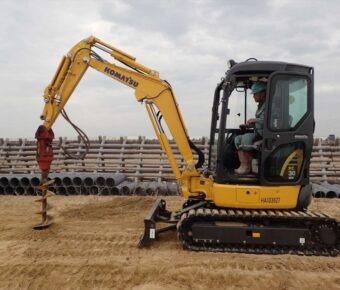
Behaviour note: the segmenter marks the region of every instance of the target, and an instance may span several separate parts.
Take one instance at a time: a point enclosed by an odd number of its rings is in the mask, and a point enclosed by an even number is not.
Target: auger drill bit
[[[48,216],[47,211],[53,208],[47,201],[47,198],[54,195],[54,193],[53,192],[48,190],[48,186],[54,183],[54,180],[47,181],[48,172],[49,171],[43,171],[42,174],[41,183],[37,188],[39,193],[40,192],[42,197],[34,201],[37,202],[41,202],[42,208],[41,206],[41,211],[35,213],[41,215],[42,218],[41,223],[38,224],[33,227],[35,229],[43,229],[48,227],[53,223],[53,219],[49,214]]]
[[[35,135],[37,142],[37,153],[36,157],[39,167],[42,171],[41,178],[41,183],[37,188],[39,193],[41,193],[41,198],[37,199],[36,202],[41,202],[42,206],[41,211],[37,212],[37,214],[41,215],[42,219],[41,223],[34,226],[33,229],[44,229],[50,226],[53,222],[53,218],[46,213],[52,206],[47,203],[47,197],[55,194],[48,190],[48,186],[52,184],[55,181],[53,180],[48,181],[48,176],[50,168],[53,158],[53,152],[52,143],[54,136],[52,129],[48,129],[41,125],[38,129]]]

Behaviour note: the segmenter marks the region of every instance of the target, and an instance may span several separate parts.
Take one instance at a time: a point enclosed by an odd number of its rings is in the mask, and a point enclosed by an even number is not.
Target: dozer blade
[[[148,214],[144,220],[144,233],[139,242],[138,245],[139,248],[145,247],[150,245],[154,240],[158,238],[159,233],[167,231],[176,229],[176,225],[177,221],[171,221],[171,212],[166,210],[166,203],[163,199],[158,199],[153,205]],[[167,223],[171,225],[158,229],[156,227],[157,222]]]
[[[52,224],[53,224],[53,218],[51,216],[47,215],[45,221],[41,223],[34,226],[33,229],[38,230],[44,229],[48,227]]]

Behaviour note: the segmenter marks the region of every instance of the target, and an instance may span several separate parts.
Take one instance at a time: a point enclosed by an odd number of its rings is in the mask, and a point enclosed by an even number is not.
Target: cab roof
[[[297,64],[283,62],[271,61],[256,61],[251,60],[242,62],[234,64],[231,68],[227,73],[229,75],[236,74],[268,73],[268,74],[277,71],[295,72],[300,73],[313,74],[313,67]]]

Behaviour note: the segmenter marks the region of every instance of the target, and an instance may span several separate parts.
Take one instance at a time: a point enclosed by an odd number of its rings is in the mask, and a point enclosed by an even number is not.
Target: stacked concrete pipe
[[[0,178],[0,194],[13,195],[34,195],[35,191],[34,187],[40,184],[40,180],[38,179],[37,185],[32,185],[36,179],[38,175],[24,174],[5,174],[7,175],[2,175]],[[32,183],[32,179],[34,180]]]
[[[179,193],[177,182],[158,182],[154,181],[134,182],[126,180],[125,175],[120,173],[64,172],[60,173],[52,173],[48,176],[55,181],[49,188],[58,195],[137,195],[141,196],[150,195],[178,195]],[[5,174],[0,177],[0,195],[37,195],[36,189],[40,182],[40,175],[36,174]],[[327,197],[328,198],[340,198],[340,185],[324,182],[320,184],[312,182],[313,196],[317,198]]]
[[[125,175],[118,173],[102,173],[80,172],[64,172],[60,173],[50,173],[49,178],[54,180],[55,182],[49,186],[49,189],[59,195],[137,195],[141,196],[152,195],[156,196],[159,195],[178,195],[178,186],[176,182],[159,182],[153,181],[135,182],[126,180]],[[36,174],[8,174],[0,176],[0,195],[35,195],[38,193],[36,189],[40,182],[40,175]]]
[[[324,198],[326,195],[325,191],[328,190],[319,184],[317,184],[313,183],[312,186],[312,193],[315,198]]]
[[[177,195],[179,194],[179,190],[178,185],[176,182],[170,182],[172,183],[167,183],[167,195]]]
[[[313,196],[316,198],[325,198],[323,197],[329,198],[333,198],[340,197],[340,185],[330,184],[326,182],[324,182],[320,184],[313,183],[312,186],[313,192]]]
[[[334,184],[329,184],[328,182],[324,182],[320,184],[329,190],[326,193],[326,197],[329,198],[335,198],[340,197],[340,188],[339,186]]]
[[[55,189],[57,194],[64,195],[104,195],[111,195],[111,188],[125,180],[125,175],[118,173],[102,173],[80,172],[66,172],[62,173],[58,173],[50,174],[50,177],[55,180]]]
[[[50,190],[54,191],[57,194],[63,195],[88,194],[96,194],[100,195],[101,193],[109,195],[112,190],[109,188],[117,185],[126,179],[123,174],[115,173],[75,173],[65,172],[63,173],[50,173],[49,178],[55,180],[54,184],[50,185]],[[0,195],[37,195],[36,189],[40,182],[40,175],[36,174],[8,174],[0,176]],[[98,182],[99,179],[102,183]]]
[[[0,179],[0,191],[1,195],[6,194],[7,194],[6,191],[6,187],[9,186],[9,181],[7,176],[2,176]]]
[[[132,195],[134,193],[137,183],[135,182],[131,182],[125,181],[120,184],[114,187],[118,190],[120,196],[121,195]]]
[[[147,194],[147,192],[146,192],[149,182],[139,182],[136,187],[134,193],[135,195],[142,196],[146,196]]]

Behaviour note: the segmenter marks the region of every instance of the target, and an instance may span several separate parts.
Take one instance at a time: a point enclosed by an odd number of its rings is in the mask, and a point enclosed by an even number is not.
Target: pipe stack
[[[323,182],[319,184],[313,183],[312,182],[312,186],[313,196],[316,198],[325,198],[323,197],[330,198],[340,198],[340,185],[334,184],[330,184],[327,182]]]
[[[68,173],[60,173],[50,174],[50,178],[55,179],[55,190],[57,194],[62,195],[111,195],[111,188],[115,187],[121,183],[125,180],[125,175],[118,173],[104,173],[76,172]]]
[[[326,193],[326,197],[329,198],[338,198],[336,197],[340,198],[340,186],[336,184],[330,184],[326,182],[323,182],[322,185],[326,187],[326,188],[330,190]]]
[[[120,173],[103,173],[81,172],[65,172],[61,173],[50,173],[49,178],[55,180],[54,184],[49,186],[49,190],[53,191],[58,195],[120,195],[124,196],[129,195],[137,195],[142,196],[151,195],[158,196],[156,195],[164,196],[179,195],[179,189],[176,182],[167,182],[163,181],[159,182],[153,181],[138,182],[128,181],[125,175]],[[36,187],[40,184],[40,175],[34,174],[6,174],[0,176],[0,195],[37,195]],[[331,184],[326,181],[321,183],[312,183],[313,196],[316,198],[340,198],[340,185],[336,184]]]
[[[116,187],[118,191],[119,195],[133,195],[135,191],[137,184],[136,182],[132,182],[124,181],[124,182],[120,184],[117,186]]]
[[[36,192],[35,187],[39,185],[41,179],[37,176],[39,175],[23,174],[5,174],[7,175],[2,175],[0,179],[0,194],[13,195],[34,195]]]
[[[50,190],[55,192],[60,195],[72,195],[85,194],[107,195],[111,194],[111,188],[118,185],[125,180],[125,175],[118,173],[71,173],[53,173],[49,175],[49,178],[55,180],[54,184],[49,187]],[[40,176],[36,174],[8,174],[0,176],[0,195],[37,195],[36,187],[40,185]]]
[[[64,172],[62,173],[50,173],[49,178],[54,180],[54,183],[47,188],[58,195],[120,195],[124,196],[129,195],[137,195],[142,196],[151,195],[158,196],[177,195],[179,194],[177,182],[167,182],[163,181],[159,182],[154,181],[142,182],[127,181],[125,175],[120,173],[102,173],[80,172]],[[36,190],[40,183],[40,176],[36,174],[8,174],[0,176],[0,195],[36,195],[38,194]]]
[[[71,159],[65,158],[63,151],[59,148],[61,144],[72,151],[75,154],[80,154],[84,150],[83,146],[79,146],[79,140],[75,139],[60,138],[53,142],[58,161],[52,164],[52,172],[86,172],[95,168],[101,170],[106,170],[112,172],[120,172],[126,175],[127,178],[137,180],[152,180],[173,181],[175,178],[168,160],[161,147],[157,139],[146,139],[145,137],[131,138],[126,137],[114,138],[108,138],[104,135],[95,140],[90,140],[90,146],[91,154],[88,154],[86,158],[80,162],[76,159]],[[36,140],[24,139],[12,140],[0,138],[0,147],[1,172],[8,175],[13,174],[39,174],[36,160]],[[310,164],[310,179],[312,182],[319,183],[326,181],[332,184],[340,183],[340,174],[338,157],[340,153],[340,139],[328,138],[326,139],[316,138],[314,139],[312,156]],[[209,138],[202,137],[191,140],[205,155],[207,160],[210,146]],[[180,168],[185,164],[174,140],[170,140],[170,146],[173,151],[175,158]],[[14,194],[22,194],[22,189],[13,192],[13,187],[9,188],[1,184],[0,194],[5,194],[5,191]],[[82,192],[86,193],[91,186],[97,186],[93,184],[83,189]],[[148,165],[146,166],[139,166],[142,164]]]

